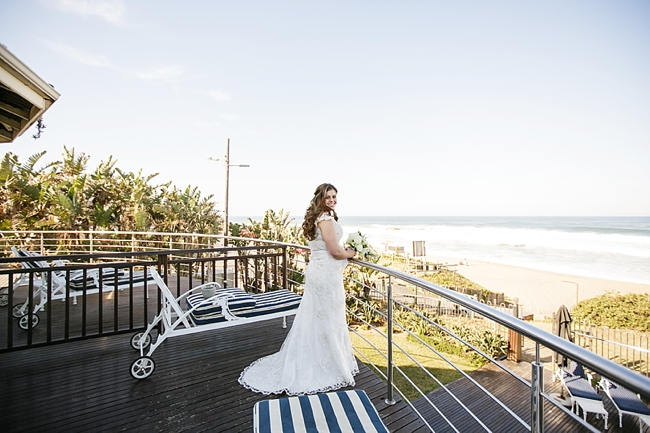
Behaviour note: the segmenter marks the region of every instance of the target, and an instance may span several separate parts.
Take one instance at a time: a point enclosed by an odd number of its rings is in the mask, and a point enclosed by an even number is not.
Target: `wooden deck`
[[[496,432],[524,432],[529,431],[495,402],[488,397],[466,378],[461,378],[447,385],[448,389],[456,395],[487,427]],[[495,396],[527,423],[530,423],[530,389],[494,365],[490,364],[470,374],[474,379]],[[443,389],[439,388],[428,395],[430,399],[461,432],[483,431],[480,425],[467,414]],[[563,432],[588,432],[588,430],[549,402],[544,401],[544,424],[546,433]],[[604,397],[604,404],[609,414],[608,429],[604,430],[604,420],[592,414],[587,415],[587,421],[598,430],[609,432],[624,432],[634,433],[639,432],[638,418],[625,415],[623,419],[623,428],[618,427],[618,414],[608,398]],[[413,404],[437,432],[449,432],[453,431],[425,399],[419,399]],[[526,362],[515,363],[504,360],[504,365],[520,376],[530,380],[531,374],[531,364]],[[544,370],[544,389],[547,394],[559,393],[561,386],[559,382],[552,383],[552,371]]]
[[[129,334],[104,337],[0,354],[0,377],[3,384],[0,399],[3,415],[3,431],[17,432],[152,431],[166,432],[199,431],[225,432],[252,431],[252,409],[255,402],[270,397],[252,392],[240,386],[237,379],[243,368],[259,357],[278,351],[288,330],[281,329],[281,319],[169,339],[154,354],[156,370],[151,377],[143,381],[135,381],[129,374],[130,364],[138,355],[129,347]],[[391,432],[427,431],[422,422],[404,401],[388,407],[384,402],[386,388],[384,382],[361,363],[356,388],[366,391]]]
[[[157,371],[146,381],[134,381],[128,372],[130,364],[138,355],[129,345],[130,334],[121,334],[9,352],[0,354],[0,405],[3,415],[3,431],[57,432],[98,431],[193,431],[252,431],[252,409],[255,402],[268,397],[246,390],[236,382],[240,372],[253,360],[279,350],[287,331],[276,320],[170,339],[153,354]],[[151,320],[157,309],[157,288],[152,285],[123,291],[86,296],[86,335],[97,334],[99,328],[98,311],[101,303],[103,332],[122,331],[129,328],[130,316],[129,302],[133,299],[133,324],[140,327],[145,323],[144,296],[147,292],[147,318]],[[360,371],[356,387],[367,392],[391,432],[430,431],[404,401],[388,407],[384,402],[386,386],[380,378],[359,361]],[[447,386],[493,431],[524,432],[523,427],[466,379],[460,379]],[[473,372],[472,376],[528,423],[530,419],[529,389],[492,365]],[[32,343],[46,343],[48,324],[52,341],[65,338],[66,303],[54,300],[40,315],[41,323],[33,330]],[[481,427],[441,388],[428,396],[461,432],[483,431]],[[586,430],[559,410],[545,402],[545,432],[578,432]],[[0,350],[7,347],[6,328],[11,321],[13,346],[26,345],[26,332],[18,328],[15,319],[9,318],[7,308],[0,310]],[[80,297],[76,305],[68,304],[68,336],[73,339],[83,336],[83,303]],[[453,431],[439,414],[420,398],[415,405],[437,432]],[[618,428],[618,416],[606,397],[605,405],[609,413],[609,432],[635,432],[639,431],[636,419],[625,415],[623,429]],[[506,364],[522,377],[530,378],[530,363]],[[559,391],[559,385],[551,383],[551,371],[545,371],[545,390],[550,393]],[[602,431],[603,421],[590,415],[588,421]],[[25,288],[16,291],[17,302],[26,298]],[[169,286],[176,293],[176,279],[170,277]],[[189,281],[181,278],[181,288],[188,287]]]

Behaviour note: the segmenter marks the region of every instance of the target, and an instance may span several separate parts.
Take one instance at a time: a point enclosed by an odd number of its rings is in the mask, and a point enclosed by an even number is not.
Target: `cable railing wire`
[[[514,417],[517,421],[528,429],[530,429],[529,424],[524,421],[516,414],[512,411],[503,403],[486,389],[455,365],[437,350],[429,345],[418,336],[403,325],[399,321],[393,320],[393,324],[398,326],[410,335],[418,340],[419,342],[432,351],[468,379],[489,397]],[[429,371],[402,349],[400,348],[401,351],[421,368],[425,373],[433,378],[442,387],[451,394],[453,399],[457,399],[437,378],[433,377]],[[374,329],[384,337],[388,339],[386,335],[373,326],[364,319],[352,312],[350,313]],[[382,311],[378,310],[371,305],[366,303],[370,309],[386,318],[386,316]],[[365,302],[352,294],[347,295],[360,302]],[[450,334],[453,334],[445,328],[441,327],[442,330]],[[474,347],[461,339],[459,340],[471,347]],[[524,385],[531,386],[524,381],[523,381]],[[392,344],[398,346],[393,340]],[[487,359],[493,359],[489,357]],[[520,378],[515,375],[516,378]]]
[[[492,431],[477,418],[475,414],[460,401],[439,379],[434,376],[423,366],[398,344],[392,341],[392,345],[396,347],[403,353],[452,397],[465,411],[487,431]],[[452,423],[448,421],[446,417],[441,413],[437,407],[421,389],[414,384],[411,380],[399,367],[395,365],[395,367],[430,405],[439,412],[444,419],[456,430]],[[363,322],[373,330],[383,337],[388,341],[388,336],[365,320],[352,312],[350,313],[359,320]],[[368,343],[370,342],[358,333],[356,333]],[[375,345],[372,346],[377,349]],[[384,356],[381,351],[382,356]]]
[[[432,432],[436,432],[434,430],[426,419],[414,406],[410,401],[396,385],[393,383],[390,385],[399,393],[402,398],[415,412],[427,426]],[[362,356],[365,360],[377,370],[386,381],[389,378],[382,372],[380,368],[367,358],[362,352],[357,349],[353,347],[353,350]],[[350,330],[357,335],[365,341],[370,345],[383,357],[388,360],[381,350],[376,347],[375,345],[360,334],[356,330],[352,329]],[[434,406],[434,408],[441,416],[452,428],[456,433],[460,433],[450,421],[440,412],[438,408]],[[399,370],[403,375],[405,374]]]

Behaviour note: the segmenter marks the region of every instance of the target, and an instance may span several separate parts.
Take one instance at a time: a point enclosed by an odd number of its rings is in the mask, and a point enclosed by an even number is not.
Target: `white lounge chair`
[[[643,429],[643,423],[650,427],[650,408],[642,401],[638,395],[627,389],[605,378],[601,378],[599,385],[602,388],[617,410],[619,415],[619,427],[622,427],[622,422],[623,414],[629,414],[637,417],[639,421],[639,432],[642,433]]]
[[[343,391],[266,400],[257,402],[254,407],[254,433],[279,433],[292,432],[296,433],[319,432],[389,433],[364,390]]]
[[[283,318],[283,327],[286,327],[286,316],[295,315],[301,299],[299,295],[284,289],[260,294],[249,294],[238,288],[222,288],[218,283],[212,282],[195,287],[175,298],[155,268],[151,267],[149,271],[162,294],[162,304],[160,312],[148,325],[145,331],[134,334],[130,341],[132,348],[140,352],[140,357],[131,363],[130,372],[134,379],[145,379],[153,373],[156,365],[151,357],[153,353],[167,338],[235,326],[277,318]],[[151,332],[160,324],[162,328],[155,340],[152,344]],[[215,289],[215,294],[206,298],[202,295],[203,289]],[[182,303],[186,304],[187,309],[180,308]]]
[[[561,367],[556,370],[553,379],[558,378],[570,396],[572,409],[578,416],[581,408],[583,412],[583,418],[586,422],[586,417],[587,413],[594,413],[604,418],[604,428],[607,429],[608,417],[608,413],[605,409],[603,403],[602,398],[593,388],[590,382],[584,378],[585,374],[582,366],[574,361],[572,361],[568,368]]]
[[[51,266],[44,260],[38,261],[25,261],[21,263],[24,269],[33,269],[44,270],[35,274],[33,285],[35,289],[32,296],[32,327],[39,325],[40,319],[37,313],[44,310],[48,302],[55,300],[64,300],[69,297],[73,299],[73,304],[77,304],[77,298],[84,295],[84,284],[86,296],[99,293],[99,269],[95,268],[86,270],[85,282],[82,269],[70,270],[69,293],[67,293],[66,270],[47,271]],[[115,277],[117,272],[118,283],[117,290],[124,290],[130,286],[131,277],[128,273],[111,267],[102,269],[102,292],[110,292],[115,290]],[[18,319],[18,324],[21,329],[27,330],[29,326],[28,300],[24,302],[15,304],[12,308],[12,316]],[[144,271],[134,271],[132,278],[134,287],[142,286],[148,281],[153,281],[150,275],[145,278]],[[32,257],[46,258],[25,250],[12,247],[12,251],[16,257]],[[24,285],[28,284],[28,279],[21,278],[17,281]],[[48,281],[51,277],[51,292],[48,298]],[[52,263],[56,266],[63,266],[63,262],[57,260]]]

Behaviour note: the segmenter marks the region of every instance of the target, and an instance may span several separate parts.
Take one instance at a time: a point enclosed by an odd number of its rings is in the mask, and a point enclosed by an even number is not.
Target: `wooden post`
[[[508,337],[509,342],[507,359],[511,361],[518,362],[521,360],[522,348],[521,339],[521,335],[515,331],[510,329]]]

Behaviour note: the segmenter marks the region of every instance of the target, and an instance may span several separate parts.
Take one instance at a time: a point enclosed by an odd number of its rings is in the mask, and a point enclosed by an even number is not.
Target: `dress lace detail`
[[[317,226],[317,237],[309,243],[312,251],[309,263],[306,270],[305,290],[292,326],[279,352],[259,359],[250,364],[239,376],[239,383],[248,389],[268,395],[285,393],[289,395],[312,394],[355,385],[354,376],[359,372],[357,362],[354,356],[345,317],[345,296],[343,285],[342,273],[348,261],[336,259],[330,255],[326,248],[320,231]],[[337,238],[341,240],[342,230],[339,224],[334,221]],[[334,219],[330,215],[323,214],[319,219]]]
[[[316,224],[322,221],[330,220],[334,220],[334,217],[326,213],[322,213],[315,221],[315,225]]]

